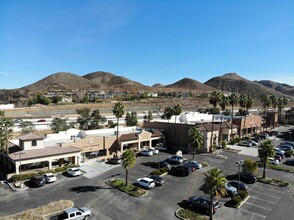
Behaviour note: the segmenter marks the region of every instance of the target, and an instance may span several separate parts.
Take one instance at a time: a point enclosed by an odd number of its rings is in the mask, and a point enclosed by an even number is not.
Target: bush
[[[292,150],[288,150],[286,151],[285,152],[285,157],[291,157],[292,156],[294,151]]]
[[[248,195],[248,192],[245,190],[241,190],[239,193],[239,195],[243,201]]]
[[[22,181],[28,180],[29,179],[35,175],[37,174],[35,173],[26,173],[24,174],[14,175],[11,177],[13,182]]]
[[[237,206],[241,203],[242,199],[239,195],[235,195],[237,196],[234,196],[231,200],[234,206]]]
[[[163,167],[158,170],[162,173],[160,174],[166,173],[170,170],[166,167]]]
[[[157,169],[158,170],[154,170],[149,174],[154,175],[161,175],[161,171]]]
[[[209,166],[208,161],[207,163],[206,161],[202,163],[203,168],[204,167],[208,167]]]

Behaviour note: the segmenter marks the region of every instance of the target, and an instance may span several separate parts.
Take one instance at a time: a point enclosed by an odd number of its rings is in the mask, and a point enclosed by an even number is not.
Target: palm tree
[[[117,119],[117,124],[116,139],[116,158],[118,155],[118,136],[119,118],[121,118],[123,116],[124,112],[124,106],[122,102],[118,102],[116,103],[115,104],[113,110],[113,115],[115,115]]]
[[[233,135],[233,118],[234,110],[234,106],[238,104],[239,98],[239,94],[237,93],[232,93],[229,97],[229,103],[231,106],[231,138]]]
[[[266,129],[267,131],[268,115],[268,108],[269,108],[271,104],[271,100],[269,99],[268,95],[264,94],[262,96],[261,94],[260,101],[262,102],[262,106],[264,110],[266,118]]]
[[[225,184],[228,181],[222,173],[222,170],[221,170],[217,168],[212,168],[206,173],[203,174],[207,177],[205,177],[203,188],[205,193],[210,195],[210,220],[212,220],[213,210],[213,204],[214,196],[218,197],[218,196],[227,194],[226,193]]]
[[[196,149],[199,150],[201,146],[202,146],[204,142],[204,138],[200,131],[196,127],[192,127],[194,128],[189,129],[189,134],[188,134],[190,146],[193,148],[193,161],[195,158],[195,151]]]
[[[221,99],[219,104],[221,108],[221,115],[222,113],[221,118],[221,126],[223,121],[224,112],[226,108],[229,104],[229,97],[222,94],[221,97]],[[222,126],[220,127],[221,131],[220,138],[220,143],[222,140]]]
[[[181,107],[182,106],[178,104],[176,105],[172,108],[173,115],[175,116],[174,132],[174,145],[176,145],[176,120],[177,116],[181,114],[182,110]]]
[[[267,161],[269,157],[273,157],[275,153],[274,148],[274,146],[271,140],[264,140],[260,145],[258,150],[258,154],[260,158],[263,163],[263,169],[264,167],[263,174],[263,178],[265,178],[265,173]]]
[[[246,124],[246,120],[247,116],[249,113],[249,109],[253,108],[252,107],[253,102],[253,98],[249,95],[247,95],[245,108],[246,112],[245,116],[244,125]]]
[[[127,149],[122,155],[122,159],[123,161],[122,165],[124,168],[126,172],[126,177],[125,184],[127,187],[128,183],[128,180],[129,168],[131,168],[135,165],[136,161],[136,157],[135,153],[131,149]]]
[[[213,110],[212,125],[212,133],[210,142],[210,146],[212,146],[214,135],[214,116],[216,111],[216,107],[221,100],[221,93],[217,91],[214,91],[211,95],[210,100],[209,98],[209,103],[213,105]]]

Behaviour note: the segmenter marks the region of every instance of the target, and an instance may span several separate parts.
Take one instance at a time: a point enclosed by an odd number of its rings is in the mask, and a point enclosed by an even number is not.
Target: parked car
[[[251,140],[246,141],[249,143],[251,143],[252,146],[258,146],[258,142],[255,141],[251,139]]]
[[[274,159],[279,160],[277,161],[281,162],[283,158],[279,155],[275,154],[277,155],[274,155]]]
[[[275,155],[277,155],[281,157],[283,160],[285,156],[284,154],[285,153],[275,152]]]
[[[283,145],[290,145],[293,149],[294,147],[294,143],[287,141],[284,142],[280,144]]]
[[[183,157],[175,155],[171,156],[166,160],[171,164],[180,164],[184,162],[184,161]]]
[[[258,138],[251,138],[251,140],[257,142],[255,143],[259,143],[260,139]]]
[[[85,207],[80,208],[76,207],[72,207],[65,210],[59,215],[58,215],[57,219],[60,220],[67,220],[71,219],[78,220],[89,220],[91,215],[91,210]]]
[[[113,157],[111,158],[110,158],[106,161],[110,164],[119,164],[123,161],[119,158],[117,157]]]
[[[210,203],[210,198],[205,196],[191,196],[188,200],[189,205],[194,208],[200,211],[202,211],[208,214],[210,214],[211,211],[210,208],[211,201]],[[219,207],[219,203],[218,200],[214,199],[213,202],[213,213],[215,213]]]
[[[279,149],[284,151],[293,150],[292,146],[288,145],[280,145],[276,147],[280,148]]]
[[[253,145],[247,141],[242,141],[238,143],[239,146],[243,146],[250,147]]]
[[[51,183],[56,181],[57,179],[55,175],[51,173],[45,173],[47,174],[43,174],[43,175],[45,179],[46,183]]]
[[[289,159],[285,161],[284,164],[294,166],[294,159]]]
[[[202,168],[202,164],[194,160],[195,161],[192,160],[190,161],[185,161],[184,163],[185,165],[189,165],[195,167],[195,169],[199,169]]]
[[[71,167],[73,168],[68,168],[67,170],[67,174],[70,176],[75,177],[73,176],[78,176],[82,174],[80,169],[76,167]]]
[[[225,185],[226,191],[229,196],[234,196],[238,194],[237,189],[237,188],[231,185],[229,184],[231,183],[226,182]]]
[[[242,190],[247,190],[248,189],[248,185],[246,184],[241,181],[240,182],[237,180],[232,180],[228,182],[230,183],[229,184],[232,186],[233,186],[238,189],[238,185],[239,187],[239,189]]]
[[[171,174],[179,176],[187,176],[191,174],[192,172],[191,168],[187,166],[181,165],[177,165],[179,166],[174,166],[172,167],[170,173],[171,171]]]
[[[152,165],[152,167],[158,169],[159,168],[166,167],[170,170],[171,170],[171,166],[172,167],[170,163],[168,161],[164,160],[165,161],[161,161],[158,163],[159,162],[154,162]]]
[[[151,150],[153,153],[154,154],[158,154],[159,152],[159,150],[155,148],[151,147],[149,147],[151,148],[147,150]]]
[[[153,155],[153,151],[151,150],[143,150],[139,152],[139,155],[146,156],[152,156]]]
[[[46,122],[46,120],[44,119],[40,119],[36,122]]]
[[[274,147],[274,150],[277,154],[277,152],[283,154],[285,154],[285,151],[280,149],[281,148],[276,147],[275,149]]]
[[[37,176],[34,176],[30,178],[30,183],[31,181],[32,186],[36,187],[40,187],[44,185],[45,185],[46,181],[44,177],[45,176],[39,175],[35,175]]]
[[[155,183],[154,180],[148,177],[143,177],[145,178],[141,178],[137,180],[137,184],[142,187],[146,189],[150,189],[154,187],[155,187]]]
[[[154,180],[155,184],[159,186],[163,185],[165,182],[163,178],[161,176],[157,175],[149,175],[148,177]]]
[[[257,181],[257,179],[254,174],[250,173],[240,173],[240,180],[245,183],[253,183]]]
[[[270,164],[277,165],[281,162],[280,161],[274,158],[268,158]]]

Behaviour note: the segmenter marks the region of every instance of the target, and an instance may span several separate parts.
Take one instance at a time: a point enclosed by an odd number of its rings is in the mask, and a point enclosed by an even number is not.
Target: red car
[[[36,122],[46,122],[46,120],[45,119],[41,119]]]

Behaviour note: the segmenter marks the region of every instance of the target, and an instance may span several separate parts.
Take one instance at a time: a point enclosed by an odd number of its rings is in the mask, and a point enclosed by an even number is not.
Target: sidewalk
[[[108,164],[104,162],[90,161],[88,161],[81,164],[80,165],[80,170],[84,173],[83,176],[87,178],[92,178],[97,176],[107,171],[116,167],[121,166],[120,164],[116,165]]]

